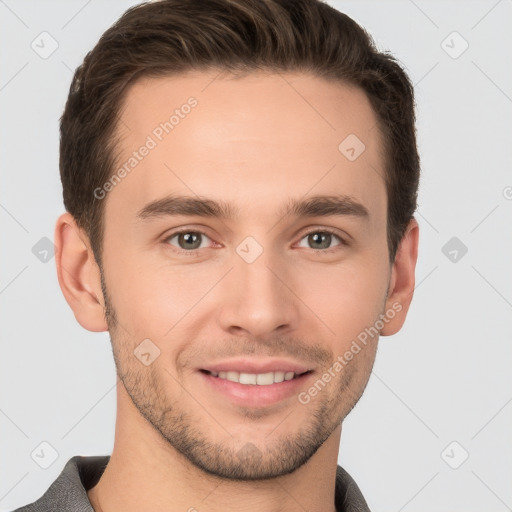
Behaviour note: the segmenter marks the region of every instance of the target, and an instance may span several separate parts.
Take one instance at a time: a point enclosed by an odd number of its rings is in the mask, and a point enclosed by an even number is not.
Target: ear
[[[90,331],[97,332],[108,331],[108,326],[105,319],[103,297],[101,286],[101,278],[98,264],[95,259],[87,236],[78,226],[71,213],[64,213],[57,219],[54,236],[56,265],[59,284],[66,300],[73,311],[76,319],[81,326]]]
[[[392,335],[398,332],[403,326],[413,296],[415,285],[415,269],[417,260],[419,236],[419,227],[417,222],[413,217],[408,225],[399,246],[392,269],[386,304],[385,311],[394,311],[395,315],[386,323],[380,334],[384,336]]]

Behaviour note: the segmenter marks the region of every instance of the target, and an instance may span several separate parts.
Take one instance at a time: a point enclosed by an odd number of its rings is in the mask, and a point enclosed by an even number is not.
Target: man
[[[17,510],[146,511],[368,511],[368,505],[354,480],[337,464],[342,422],[362,395],[371,372],[380,335],[392,335],[401,329],[413,296],[419,227],[414,219],[419,175],[412,85],[393,57],[378,52],[367,34],[351,19],[318,0],[162,0],[130,8],[103,36],[76,71],[61,122],[61,173],[66,211],[57,221],[55,233],[57,273],[62,291],[78,322],[89,331],[109,331],[118,375],[115,441],[112,456],[72,457],[48,491],[37,502]]]

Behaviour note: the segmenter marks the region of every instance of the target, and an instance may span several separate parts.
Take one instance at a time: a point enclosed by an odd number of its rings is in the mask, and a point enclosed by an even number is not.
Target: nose
[[[232,335],[245,335],[254,338],[266,338],[270,335],[283,334],[297,329],[299,317],[299,308],[300,300],[293,294],[293,273],[288,270],[283,263],[266,256],[265,252],[250,264],[241,258],[235,261],[234,266],[222,287],[220,311],[218,318],[222,329]]]

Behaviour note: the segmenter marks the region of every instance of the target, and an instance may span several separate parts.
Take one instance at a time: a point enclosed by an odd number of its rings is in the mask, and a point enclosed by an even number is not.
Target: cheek
[[[383,307],[387,283],[387,276],[385,268],[379,269],[377,262],[368,261],[366,265],[362,262],[344,265],[319,267],[313,272],[303,269],[298,295],[302,298],[309,308],[326,326],[326,341],[330,337],[337,346],[338,353],[366,328],[374,324]]]
[[[109,273],[109,290],[112,297],[118,318],[134,337],[145,337],[161,339],[167,335],[171,337],[185,326],[184,317],[189,323],[194,314],[195,308],[217,280],[214,268],[198,265],[173,265],[169,263],[162,264],[162,258],[156,259],[134,256],[122,258],[123,264],[113,268]],[[219,277],[223,273],[219,270]]]

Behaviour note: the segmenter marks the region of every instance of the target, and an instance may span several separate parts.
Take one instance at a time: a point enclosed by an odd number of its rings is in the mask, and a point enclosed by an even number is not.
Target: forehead
[[[256,72],[236,78],[228,73],[212,72],[191,72],[174,76],[141,79],[131,86],[125,97],[118,126],[119,154],[115,171],[124,168],[122,179],[108,192],[107,211],[132,217],[149,201],[175,193],[231,200],[249,213],[262,215],[262,211],[278,210],[281,206],[280,199],[301,196],[309,193],[337,193],[353,196],[363,203],[373,203],[381,212],[385,211],[384,166],[383,147],[376,117],[364,92],[355,87],[300,73],[272,73]]]

